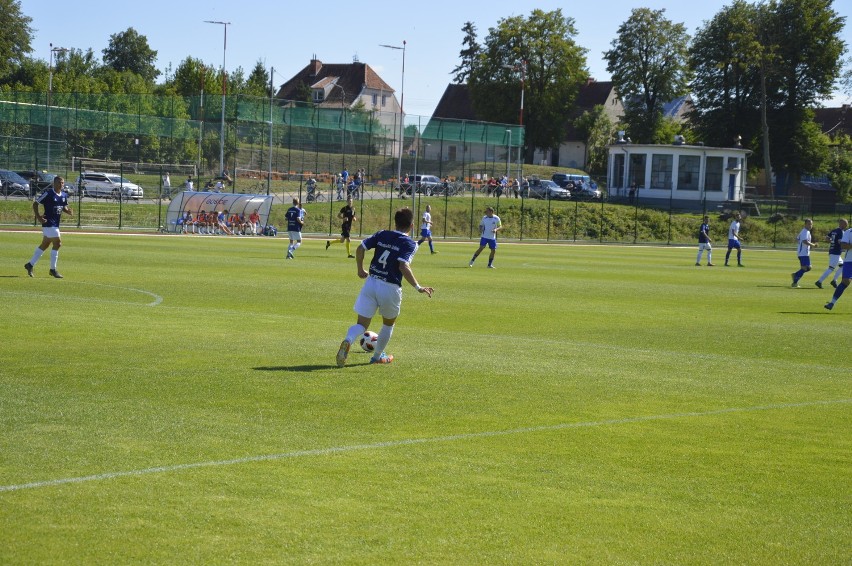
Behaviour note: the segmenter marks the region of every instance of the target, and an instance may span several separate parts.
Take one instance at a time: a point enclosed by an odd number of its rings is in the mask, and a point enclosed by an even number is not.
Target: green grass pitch
[[[418,254],[413,267],[421,283],[437,289],[432,300],[405,287],[403,309],[388,350],[397,358],[390,366],[368,366],[368,355],[354,351],[346,368],[335,367],[335,350],[355,317],[351,307],[361,284],[343,247],[308,239],[289,262],[283,238],[64,234],[59,264],[64,280],[49,279],[47,254],[30,280],[23,269],[41,235],[35,231],[0,233],[0,564],[226,563],[405,564],[848,564],[852,553],[852,383],[848,341],[852,296],[842,298],[832,313],[821,308],[833,291],[812,286],[828,261],[820,248],[800,289],[790,289],[790,274],[798,265],[793,251],[744,249],[745,269],[723,267],[724,249],[714,249],[714,268],[694,266],[696,248],[500,244],[494,271],[481,256],[472,270],[466,266],[477,244],[436,241],[437,255]]]

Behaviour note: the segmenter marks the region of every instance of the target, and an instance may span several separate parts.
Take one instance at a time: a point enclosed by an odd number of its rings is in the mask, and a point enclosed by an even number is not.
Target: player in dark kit
[[[345,243],[348,258],[352,258],[356,257],[351,254],[351,247],[350,234],[353,222],[357,220],[352,198],[348,197],[345,205],[338,214],[338,218],[342,220],[341,234],[341,238],[333,240],[326,241],[326,250],[333,244],[338,243]]]
[[[305,212],[301,207],[300,202],[298,198],[293,198],[293,206],[289,208],[285,215],[287,222],[287,227],[289,239],[289,244],[286,259],[293,259],[296,250],[300,247],[302,242],[301,233],[304,224]]]
[[[382,317],[383,325],[379,332],[375,350],[370,363],[387,364],[393,362],[394,357],[383,352],[391,337],[396,319],[400,312],[402,293],[402,280],[404,279],[420,293],[425,293],[428,297],[432,296],[433,288],[420,286],[411,268],[411,262],[418,246],[409,235],[413,228],[413,213],[409,208],[402,208],[395,213],[395,230],[382,230],[366,239],[357,247],[355,259],[359,278],[366,279],[354,306],[358,321],[348,329],[346,337],[341,344],[337,354],[337,366],[344,367],[351,345],[368,329],[374,315],[378,311]],[[366,250],[375,249],[368,271],[364,271],[363,264]]]
[[[831,281],[831,285],[836,288],[838,284],[837,282],[840,278],[842,274],[842,268],[844,263],[842,257],[841,241],[844,232],[848,227],[848,221],[844,218],[838,219],[838,227],[830,231],[826,238],[829,244],[828,254],[829,256],[829,266],[815,283],[818,288],[822,288],[822,283],[833,271],[834,275]]]
[[[36,220],[42,224],[43,239],[41,243],[36,249],[31,259],[24,266],[29,276],[33,277],[34,267],[48,247],[52,245],[50,257],[50,275],[56,278],[63,278],[57,271],[58,252],[61,245],[61,235],[59,229],[62,213],[72,214],[72,210],[68,205],[68,195],[63,189],[65,180],[60,176],[55,176],[53,182],[53,187],[45,190],[39,197],[34,200],[32,207]],[[39,206],[44,207],[44,215],[40,213]]]

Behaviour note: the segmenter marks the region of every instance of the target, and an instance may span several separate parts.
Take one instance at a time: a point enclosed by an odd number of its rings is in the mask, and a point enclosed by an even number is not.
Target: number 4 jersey
[[[367,250],[375,249],[374,255],[370,263],[369,274],[378,279],[402,287],[402,274],[399,268],[399,262],[410,264],[417,249],[416,243],[408,235],[398,231],[382,230],[363,241],[361,245]]]

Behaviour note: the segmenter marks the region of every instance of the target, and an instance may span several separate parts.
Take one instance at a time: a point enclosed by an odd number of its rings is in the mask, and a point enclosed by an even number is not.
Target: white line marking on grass
[[[145,305],[152,307],[159,305],[163,302],[163,297],[151,292],[144,290],[126,287],[87,282],[70,282],[75,284],[89,285],[116,289],[125,290],[148,295],[154,299],[154,301]]]
[[[71,285],[75,284],[82,285],[88,285],[130,291],[147,295],[153,298],[153,301],[144,305],[150,307],[159,306],[163,301],[163,297],[149,291],[133,288],[94,283],[89,282],[71,281],[62,284],[65,285]],[[0,291],[0,294],[22,296],[53,296],[46,293],[41,293],[26,291]],[[124,301],[113,301],[105,299],[77,297],[77,299],[84,301],[97,302],[106,302],[116,304],[123,304],[138,305],[141,303],[136,303]],[[68,296],[64,296],[62,300],[68,300]]]
[[[417,445],[534,433],[639,423],[666,420],[796,408],[823,406],[852,403],[852,399],[840,399],[793,403],[787,403],[747,407],[735,407],[699,412],[688,412],[571,423],[566,423],[493,431],[467,433],[427,438],[408,439],[296,451],[223,460],[161,466],[136,470],[112,472],[93,475],[8,485],[0,485],[0,492],[9,492],[71,484],[92,482],[125,477],[131,477],[193,469],[236,465],[259,462],[300,458]]]

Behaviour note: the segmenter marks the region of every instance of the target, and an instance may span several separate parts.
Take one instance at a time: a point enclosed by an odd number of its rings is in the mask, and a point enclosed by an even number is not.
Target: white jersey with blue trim
[[[843,236],[841,239],[841,243],[852,245],[852,228],[851,228],[844,231]],[[847,262],[852,261],[852,249],[846,249],[844,255],[844,263]]]
[[[797,238],[798,246],[797,256],[810,256],[810,246],[805,243],[811,242],[811,232],[807,228],[803,228]]]
[[[496,239],[496,229],[502,226],[499,216],[495,215],[490,217],[486,215],[483,218],[480,224],[480,229],[481,237],[487,239]]]
[[[738,235],[740,228],[740,221],[735,220],[730,223],[729,229],[728,240],[738,240]]]
[[[389,230],[382,230],[362,241],[361,246],[367,250],[376,249],[370,264],[369,271],[370,276],[401,287],[403,277],[399,267],[400,262],[410,264],[417,249],[417,243],[405,233]]]

